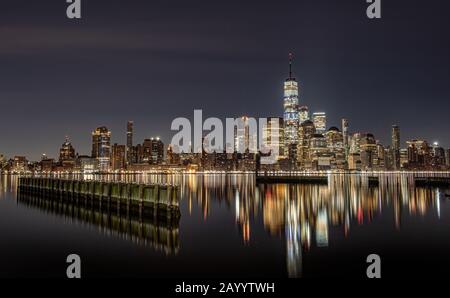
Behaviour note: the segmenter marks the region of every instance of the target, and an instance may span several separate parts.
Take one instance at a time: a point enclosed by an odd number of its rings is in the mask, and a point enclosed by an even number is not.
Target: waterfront
[[[82,257],[83,276],[207,277],[365,277],[365,259],[371,252],[381,255],[383,277],[422,276],[439,276],[450,264],[448,235],[450,230],[448,190],[436,188],[415,188],[411,174],[381,175],[379,186],[370,186],[361,175],[330,175],[328,184],[256,184],[252,174],[208,174],[140,175],[85,177],[97,179],[147,183],[171,183],[179,186],[181,217],[179,222],[169,224],[159,221],[151,221],[144,217],[124,215],[106,207],[76,205],[68,203],[52,203],[39,199],[17,198],[17,176],[0,176],[0,236],[2,245],[0,249],[0,275],[5,276],[65,276],[67,254],[76,253]]]

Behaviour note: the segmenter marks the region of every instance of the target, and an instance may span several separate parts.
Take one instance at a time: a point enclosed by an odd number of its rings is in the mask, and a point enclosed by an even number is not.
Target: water
[[[235,278],[284,277],[365,277],[367,256],[374,252],[382,258],[382,277],[443,277],[450,263],[450,209],[449,190],[436,188],[414,188],[411,175],[381,175],[379,186],[373,187],[361,176],[330,176],[329,185],[289,184],[256,185],[252,175],[141,175],[137,176],[113,176],[100,178],[142,182],[170,182],[180,186],[181,220],[175,223],[157,222],[144,218],[123,216],[112,210],[52,203],[47,200],[17,197],[17,176],[0,176],[0,276],[41,277],[65,277],[67,255],[75,253],[81,256],[83,277],[231,277]]]

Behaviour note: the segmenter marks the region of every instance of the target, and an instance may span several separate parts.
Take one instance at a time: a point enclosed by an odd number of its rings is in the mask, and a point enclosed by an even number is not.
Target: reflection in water
[[[300,184],[273,184],[255,185],[253,175],[190,175],[170,176],[170,182],[181,186],[182,198],[188,201],[189,210],[191,210],[194,202],[201,207],[204,218],[211,216],[210,203],[211,198],[223,203],[235,212],[235,218],[245,244],[251,240],[251,230],[250,219],[258,217],[261,212],[265,229],[273,236],[284,236],[286,242],[287,268],[289,276],[294,277],[301,275],[302,264],[301,259],[303,250],[309,251],[314,238],[316,247],[327,247],[329,242],[330,226],[342,227],[345,237],[349,235],[352,225],[368,224],[385,209],[392,213],[396,229],[401,229],[402,215],[406,211],[410,216],[418,215],[423,216],[428,212],[433,209],[439,217],[439,193],[436,189],[426,188],[415,188],[413,177],[406,174],[395,174],[379,176],[379,186],[375,187],[369,186],[368,178],[360,175],[330,175],[328,185]]]
[[[185,207],[181,216],[193,216],[193,208],[200,208],[203,221],[212,216],[220,209],[226,209],[234,218],[240,234],[245,245],[252,245],[252,225],[256,224],[256,219],[261,219],[265,229],[269,235],[280,237],[285,240],[286,248],[287,273],[291,277],[297,277],[302,275],[302,255],[314,247],[321,248],[328,247],[332,227],[341,228],[344,236],[348,237],[355,225],[370,224],[378,215],[392,213],[394,227],[400,231],[402,224],[402,216],[422,216],[433,214],[440,218],[440,200],[441,194],[437,188],[414,188],[414,177],[409,174],[380,174],[378,186],[370,186],[367,176],[343,174],[330,174],[328,185],[302,184],[255,184],[254,176],[250,174],[175,174],[171,175],[119,175],[83,177],[81,178],[147,183],[171,183],[179,186],[182,203]],[[83,222],[94,223],[110,233],[117,233],[136,241],[144,240],[162,248],[167,252],[176,252],[178,248],[178,227],[163,227],[158,223],[146,223],[141,219],[125,219],[110,212],[88,210],[72,206],[51,206],[45,203],[45,210],[55,213],[69,214],[69,218],[78,219]],[[3,193],[11,190],[15,193],[15,181],[7,176],[1,176],[0,199]]]
[[[113,236],[128,240],[140,245],[150,246],[157,251],[162,251],[166,254],[174,254],[178,253],[179,247],[179,224],[178,219],[159,218],[146,214],[138,214],[132,213],[124,208],[114,208],[108,205],[103,204],[84,203],[72,201],[64,199],[52,200],[35,195],[25,194],[19,191],[17,197],[18,203],[31,207],[37,208],[49,214],[62,216],[69,224],[78,224],[90,227],[96,227],[98,231],[108,236]]]

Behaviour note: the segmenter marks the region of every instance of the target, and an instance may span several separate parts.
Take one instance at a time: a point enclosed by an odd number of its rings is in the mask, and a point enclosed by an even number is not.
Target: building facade
[[[111,132],[104,126],[95,129],[92,133],[92,157],[97,159],[98,163],[99,171],[104,172],[108,171],[110,169],[111,139]]]
[[[284,114],[283,118],[284,122],[285,144],[285,148],[289,148],[289,145],[298,143],[298,137],[299,115],[298,111],[299,97],[299,88],[298,84],[296,80],[292,75],[292,54],[290,54],[289,59],[289,77],[285,80],[284,85]]]

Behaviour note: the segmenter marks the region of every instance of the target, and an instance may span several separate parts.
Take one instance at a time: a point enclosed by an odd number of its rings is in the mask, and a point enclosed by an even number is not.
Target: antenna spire
[[[293,57],[293,53],[289,53],[289,79],[292,79],[292,65]]]

